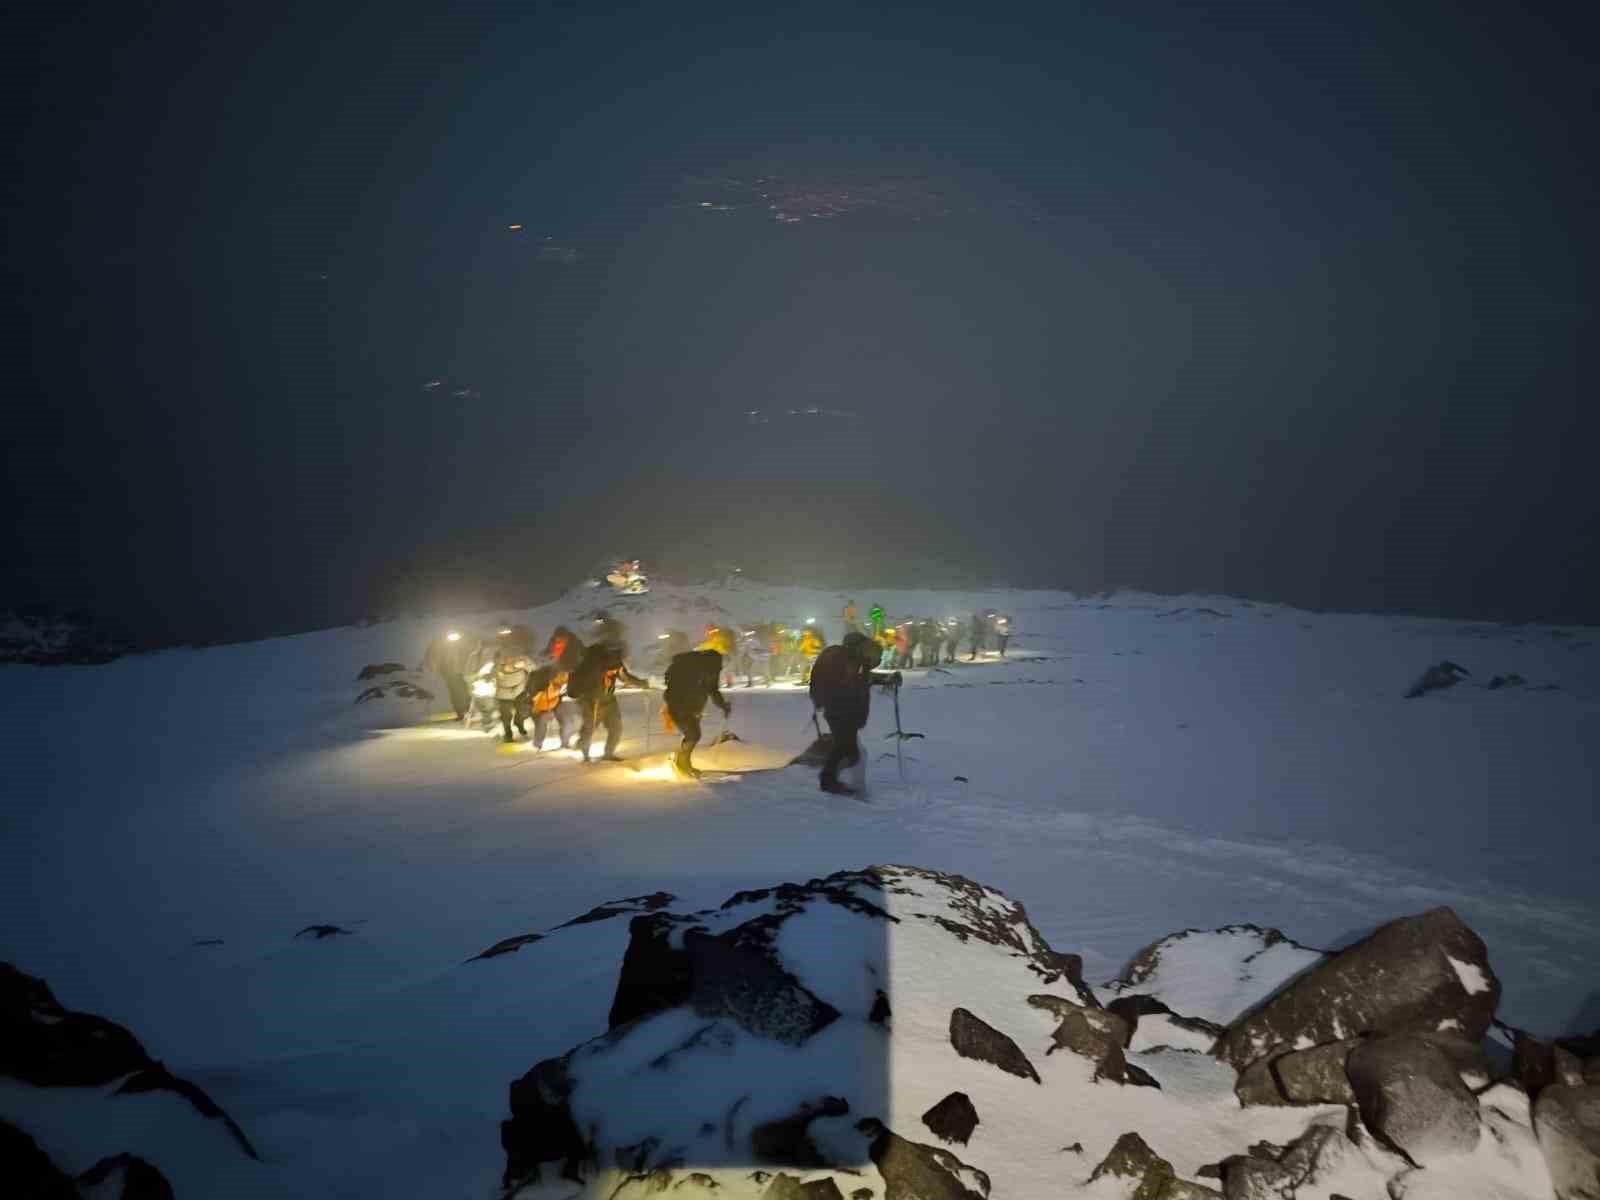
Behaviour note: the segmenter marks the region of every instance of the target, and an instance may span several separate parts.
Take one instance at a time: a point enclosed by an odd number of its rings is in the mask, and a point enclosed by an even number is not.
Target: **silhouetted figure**
[[[708,700],[715,702],[726,717],[731,715],[731,703],[724,698],[719,688],[722,665],[721,654],[712,650],[683,652],[674,658],[666,671],[664,701],[668,714],[683,736],[674,760],[675,768],[684,776],[697,777],[701,774],[692,764],[691,757],[702,736],[701,717]]]

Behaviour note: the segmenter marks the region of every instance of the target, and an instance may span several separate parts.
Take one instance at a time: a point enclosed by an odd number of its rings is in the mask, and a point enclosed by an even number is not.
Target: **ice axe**
[[[893,733],[885,736],[895,738],[898,771],[901,781],[905,782],[903,743],[908,740],[925,737],[922,733],[903,731],[901,720],[899,702],[900,679],[898,671],[893,679],[892,693],[896,727]]]

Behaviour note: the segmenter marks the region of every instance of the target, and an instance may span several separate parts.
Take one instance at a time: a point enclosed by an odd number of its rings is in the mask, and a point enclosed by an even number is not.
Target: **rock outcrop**
[[[1500,996],[1500,985],[1489,966],[1487,951],[1481,939],[1448,908],[1440,908],[1392,922],[1298,977],[1258,1007],[1231,1024],[1217,1044],[1216,1053],[1240,1071],[1279,1050],[1307,1048],[1370,1033],[1435,1033],[1447,1030],[1469,1041],[1481,1040],[1488,1028]]]

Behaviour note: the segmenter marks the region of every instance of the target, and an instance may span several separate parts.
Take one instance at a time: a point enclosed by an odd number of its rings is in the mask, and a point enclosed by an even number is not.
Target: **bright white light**
[[[474,682],[472,689],[474,695],[483,698],[490,698],[494,696],[496,690],[495,683],[489,679],[479,679]]]
[[[671,636],[667,633],[663,633],[658,635],[657,636],[657,640],[666,640]]]
[[[455,631],[451,631],[446,634],[447,641],[454,642],[460,640],[461,634]]]
[[[815,617],[807,617],[804,624],[811,625],[815,623]]]
[[[512,631],[509,627],[505,627],[498,630],[498,636],[509,636]]]

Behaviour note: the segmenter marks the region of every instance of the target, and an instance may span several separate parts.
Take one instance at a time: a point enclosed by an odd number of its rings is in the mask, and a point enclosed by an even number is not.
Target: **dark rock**
[[[1479,1041],[1487,1030],[1500,994],[1500,985],[1489,966],[1484,942],[1450,910],[1443,907],[1388,923],[1374,933],[1300,975],[1258,1007],[1231,1024],[1213,1051],[1239,1070],[1283,1047],[1292,1046],[1304,1038],[1319,1045],[1366,1033],[1434,1033],[1442,1023],[1453,1022],[1465,1040]]]
[[[1137,1132],[1130,1131],[1120,1136],[1112,1148],[1091,1173],[1090,1182],[1106,1177],[1121,1179],[1136,1184],[1129,1200],[1160,1200],[1167,1186],[1176,1179],[1175,1171],[1169,1162],[1155,1153]]]
[[[776,908],[713,937],[693,919],[659,912],[633,918],[629,925],[630,937],[610,1015],[610,1027],[686,1004],[703,1017],[727,1016],[753,1034],[799,1045],[838,1017],[838,1011],[814,995],[781,966],[775,940],[784,922],[804,911],[807,904],[825,900],[883,920],[894,920],[879,908],[855,896],[848,888],[864,881],[881,887],[876,877],[863,872],[843,872],[803,886],[786,884],[777,889],[739,894],[722,907],[776,897]],[[672,945],[675,935],[682,948]]]
[[[169,1091],[187,1100],[192,1107],[206,1119],[220,1121],[247,1156],[259,1160],[259,1156],[237,1123],[200,1088],[192,1082],[172,1075],[162,1063],[153,1062],[126,1079],[114,1094],[118,1096],[140,1094],[156,1091]]]
[[[1471,676],[1469,671],[1452,662],[1444,661],[1427,668],[1417,679],[1405,694],[1405,698],[1417,698],[1428,692],[1446,689],[1458,683],[1462,677]]]
[[[1585,1085],[1600,1085],[1600,1057],[1590,1059],[1585,1062],[1583,1072],[1583,1078]]]
[[[68,1011],[58,1003],[45,981],[22,972],[9,963],[0,963],[0,1073],[38,1087],[103,1085],[153,1062],[135,1036],[123,1027],[101,1017]]]
[[[849,1105],[845,1100],[835,1097],[824,1097],[817,1101],[802,1104],[796,1112],[786,1117],[756,1126],[751,1132],[751,1146],[757,1161],[767,1165],[812,1169],[822,1168],[831,1165],[818,1150],[808,1135],[809,1124],[818,1117],[835,1117],[849,1114]]]
[[[1494,1076],[1483,1042],[1471,1042],[1454,1034],[1440,1033],[1424,1033],[1414,1035],[1442,1052],[1470,1088],[1486,1086]]]
[[[1562,1044],[1544,1041],[1521,1030],[1513,1030],[1512,1076],[1524,1087],[1530,1097],[1536,1098],[1545,1087],[1557,1084],[1576,1087],[1584,1085],[1583,1064]]]
[[[70,1176],[58,1168],[26,1132],[0,1118],[0,1180],[8,1194],[33,1200],[78,1200],[79,1193]]]
[[[1123,1083],[1130,1086],[1138,1086],[1161,1090],[1161,1084],[1147,1070],[1132,1062],[1126,1062]]]
[[[608,1021],[609,1027],[614,1029],[636,1019],[674,1008],[687,1002],[692,988],[688,953],[670,946],[670,934],[681,921],[667,913],[633,918],[629,926],[630,940],[626,949]]]
[[[511,1119],[501,1122],[501,1146],[508,1156],[502,1182],[508,1193],[524,1183],[539,1181],[541,1164],[560,1161],[562,1177],[578,1182],[580,1168],[594,1160],[594,1149],[585,1142],[573,1119],[570,1107],[572,1087],[567,1058],[543,1060],[510,1086]]]
[[[1108,1011],[1115,1014],[1122,1019],[1126,1027],[1126,1035],[1122,1047],[1127,1048],[1137,1027],[1140,1017],[1148,1015],[1161,1015],[1171,1013],[1171,1009],[1161,1001],[1147,994],[1137,993],[1116,997],[1105,1006]]]
[[[868,1018],[871,1023],[883,1025],[890,1021],[892,1014],[886,993],[879,988],[876,993]]]
[[[365,681],[389,674],[404,672],[409,669],[402,664],[391,662],[367,665],[358,673],[357,681]]]
[[[1509,687],[1516,687],[1524,685],[1527,681],[1520,674],[1513,673],[1506,675],[1494,675],[1487,686],[1487,690],[1498,690]]]
[[[298,938],[308,934],[312,934],[317,941],[330,937],[344,935],[353,935],[351,931],[335,925],[310,925],[297,932],[293,937]]]
[[[402,680],[373,685],[359,693],[354,702],[358,704],[374,700],[380,700],[392,696],[408,700],[433,700],[433,693],[411,682]]]
[[[874,1194],[870,1188],[858,1188],[851,1192],[851,1200],[873,1200]]]
[[[834,1179],[826,1178],[803,1183],[795,1177],[779,1172],[762,1195],[764,1200],[844,1200],[843,1194]]]
[[[621,915],[656,912],[669,906],[676,898],[673,894],[661,891],[652,894],[613,901],[597,906],[584,914],[557,926],[558,930],[602,921]]]
[[[1227,1200],[1295,1200],[1294,1175],[1277,1162],[1254,1156],[1236,1156],[1224,1161],[1222,1167],[1223,1197]]]
[[[1234,1089],[1236,1097],[1242,1106],[1280,1106],[1288,1103],[1279,1086],[1272,1065],[1275,1060],[1271,1058],[1262,1058],[1250,1064],[1239,1073]]]
[[[1364,1123],[1373,1133],[1420,1165],[1447,1155],[1472,1151],[1478,1143],[1480,1126],[1477,1097],[1468,1089],[1445,1053],[1423,1038],[1400,1035],[1366,1039],[1350,1051],[1345,1067]]]
[[[1040,1083],[1040,1078],[1026,1056],[1011,1038],[990,1026],[964,1008],[956,1008],[951,1013],[949,1035],[952,1046],[961,1057],[987,1062],[1008,1073]]]
[[[470,962],[488,959],[515,952],[525,945],[530,945],[543,940],[543,934],[529,933],[504,939],[465,961]]]
[[[128,652],[129,642],[125,635],[101,627],[93,615],[83,611],[61,611],[47,605],[24,605],[0,611],[0,662],[15,662],[38,666],[63,665],[96,665],[110,662]]]
[[[1345,1073],[1345,1058],[1359,1039],[1347,1039],[1300,1051],[1293,1051],[1257,1061],[1241,1072],[1235,1086],[1235,1094],[1243,1105],[1294,1105],[1355,1104],[1355,1098]]]
[[[1301,1051],[1292,1051],[1273,1060],[1270,1067],[1285,1102],[1296,1105],[1353,1104],[1357,1101],[1346,1075],[1345,1064],[1347,1056],[1357,1043],[1356,1039],[1348,1039]]]
[[[1122,1048],[1128,1042],[1127,1026],[1122,1018],[1106,1010],[1075,1007],[1065,1013],[1054,1035],[1051,1050],[1067,1049],[1095,1063],[1094,1079],[1110,1079],[1120,1083],[1126,1078],[1127,1063]]]
[[[1581,1060],[1586,1061],[1590,1059],[1600,1057],[1600,1029],[1590,1034],[1562,1036],[1555,1039],[1557,1045],[1567,1050]]]
[[[175,1193],[170,1183],[157,1168],[142,1158],[126,1153],[101,1159],[78,1177],[79,1183],[89,1186],[97,1186],[108,1182],[115,1176],[120,1176],[121,1186],[118,1195],[121,1200],[175,1200]]]
[[[1580,1088],[1553,1083],[1542,1090],[1533,1107],[1533,1122],[1538,1140],[1549,1168],[1557,1200],[1600,1200],[1600,1087],[1589,1085]]]
[[[967,1144],[973,1131],[980,1122],[977,1112],[969,1097],[963,1092],[952,1092],[926,1112],[921,1119],[931,1132],[944,1141],[963,1145]]]
[[[964,1163],[954,1155],[938,1147],[915,1143],[899,1137],[875,1119],[868,1118],[856,1127],[873,1139],[868,1154],[885,1181],[885,1200],[987,1200],[990,1190],[990,1179],[986,1173]]]
[[[172,1075],[162,1064],[151,1059],[132,1032],[98,1016],[70,1012],[61,1007],[44,981],[20,971],[10,964],[0,964],[0,1075],[10,1076],[37,1087],[100,1086],[126,1076],[116,1096],[166,1089],[182,1097],[205,1118],[220,1120],[240,1147],[250,1158],[258,1157],[240,1127],[195,1084]]]

